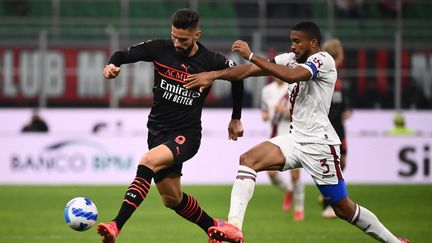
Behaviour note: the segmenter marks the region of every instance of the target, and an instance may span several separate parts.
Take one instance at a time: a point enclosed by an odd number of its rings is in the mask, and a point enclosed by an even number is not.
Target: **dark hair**
[[[293,30],[300,31],[306,33],[307,36],[311,39],[317,39],[319,46],[321,43],[321,32],[319,28],[314,22],[309,21],[305,21],[297,24],[291,29]]]
[[[199,20],[200,18],[198,13],[190,9],[189,9],[183,8],[185,9],[180,9],[175,12],[172,16],[172,25],[177,28],[182,29],[197,28],[199,25]]]

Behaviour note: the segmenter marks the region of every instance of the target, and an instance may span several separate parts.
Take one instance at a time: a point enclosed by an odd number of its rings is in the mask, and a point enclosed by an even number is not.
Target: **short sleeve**
[[[320,73],[324,73],[329,71],[334,64],[334,60],[327,54],[327,55],[322,52],[318,52],[308,58],[306,62],[299,65],[309,70],[311,74],[311,79],[309,80],[314,80],[318,77]]]
[[[236,66],[236,65],[233,61],[218,53],[215,53],[214,61],[214,65],[213,66],[215,70],[219,70],[231,67]]]
[[[297,63],[295,58],[295,54],[291,52],[292,53],[285,53],[275,56],[274,61],[275,59],[275,63],[280,65],[289,66],[293,65]]]

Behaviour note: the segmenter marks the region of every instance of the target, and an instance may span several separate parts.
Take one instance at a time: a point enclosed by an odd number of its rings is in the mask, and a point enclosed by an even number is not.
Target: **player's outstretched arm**
[[[215,71],[205,72],[190,75],[185,80],[187,83],[183,86],[189,89],[200,87],[201,89],[206,88],[210,86],[214,80],[219,79],[227,80],[232,81],[240,81],[248,77],[255,76],[264,76],[268,74],[260,69],[260,68],[253,64],[244,64],[224,69]]]
[[[283,65],[279,65],[275,63],[271,62],[264,58],[256,55],[252,53],[247,43],[241,40],[238,40],[233,43],[232,50],[233,52],[237,52],[244,58],[248,60],[254,64],[262,70],[280,79],[285,82],[289,83],[293,83],[299,81],[305,81],[310,79],[311,75],[310,71],[303,67],[299,65],[293,68],[288,67]]]
[[[131,47],[124,51],[117,51],[112,54],[106,66],[103,71],[104,78],[110,79],[114,78],[118,76],[120,72],[120,65],[125,64],[132,63],[144,60],[149,55],[147,50],[152,48],[147,46],[152,42],[145,42]]]

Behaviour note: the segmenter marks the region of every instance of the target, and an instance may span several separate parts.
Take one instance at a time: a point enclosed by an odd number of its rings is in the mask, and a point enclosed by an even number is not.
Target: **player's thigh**
[[[302,167],[302,165],[298,159],[298,152],[297,148],[296,150],[297,144],[294,140],[292,135],[290,134],[286,134],[288,135],[277,136],[273,138],[272,138],[268,141],[278,148],[282,157],[284,158],[284,164],[281,170],[285,171],[286,170],[290,170],[300,168]]]
[[[344,202],[348,195],[347,189],[344,180],[340,180],[337,184],[328,184],[318,185],[317,183],[317,186],[323,196],[324,200],[326,200],[332,206],[337,204],[338,206],[336,207],[340,207],[344,206]]]
[[[174,160],[174,157],[171,151],[166,145],[162,144],[151,149],[141,157],[140,164],[144,165],[156,172],[164,168],[168,167],[172,165]]]
[[[321,144],[314,144],[304,144],[296,147],[299,151],[298,158],[302,164],[302,167],[310,174],[317,185],[335,185],[339,183],[339,181],[343,180],[343,177],[339,162],[339,156],[340,152],[338,146],[329,145]]]
[[[196,132],[181,132],[173,134],[161,134],[157,136],[154,135],[149,132],[148,137],[148,143],[150,151],[146,154],[150,164],[157,168],[154,172],[158,172],[154,179],[157,182],[175,170],[180,174],[181,174],[182,163],[193,157],[197,152],[200,146],[201,134]],[[161,153],[158,157],[158,153]],[[162,169],[163,171],[159,173]],[[164,170],[168,169],[168,171]]]
[[[265,141],[255,146],[251,149],[245,153],[241,155],[240,160],[240,164],[247,166],[253,169],[258,172],[268,170],[281,170],[285,163],[285,159],[279,147],[267,141]]]

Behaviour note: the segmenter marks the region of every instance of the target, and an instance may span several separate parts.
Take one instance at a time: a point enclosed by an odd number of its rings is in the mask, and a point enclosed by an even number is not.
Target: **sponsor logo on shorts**
[[[327,175],[322,175],[322,179],[334,177],[336,175],[334,174],[331,174]]]

